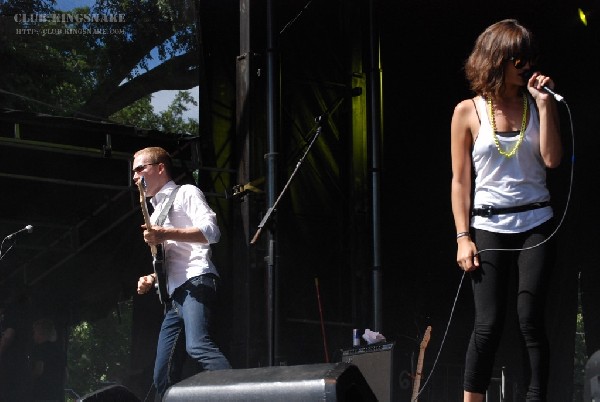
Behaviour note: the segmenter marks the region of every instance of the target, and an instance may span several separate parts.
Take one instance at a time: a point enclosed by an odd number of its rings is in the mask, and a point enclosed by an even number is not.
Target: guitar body
[[[156,245],[156,253],[153,257],[153,266],[156,277],[155,287],[156,287],[160,302],[164,304],[169,298],[168,294],[168,290],[166,284],[166,266],[164,258],[164,252],[163,245]]]

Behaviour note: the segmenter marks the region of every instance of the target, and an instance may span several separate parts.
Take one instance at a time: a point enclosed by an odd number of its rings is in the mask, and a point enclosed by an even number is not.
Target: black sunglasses
[[[535,64],[535,60],[531,60],[530,58],[526,57],[510,57],[507,61],[511,61],[515,68],[519,70],[523,69],[529,62],[532,66],[533,65]]]
[[[160,163],[150,163],[146,164],[140,165],[132,169],[132,172],[139,173],[143,171],[146,167],[147,166],[156,165]]]

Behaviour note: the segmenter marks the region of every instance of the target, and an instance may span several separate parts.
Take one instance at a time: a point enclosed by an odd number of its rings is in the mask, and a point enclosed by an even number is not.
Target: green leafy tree
[[[86,117],[106,118],[138,100],[160,90],[186,90],[199,85],[199,45],[196,19],[200,0],[187,1],[123,0],[97,0],[93,6],[68,10],[73,15],[108,15],[121,16],[118,21],[58,21],[36,22],[16,21],[13,16],[20,13],[60,13],[54,8],[55,2],[48,0],[8,0],[0,4],[0,58],[4,61],[0,71],[0,106]],[[41,34],[44,30],[61,34]]]
[[[161,130],[166,132],[177,133],[183,133],[193,135],[199,135],[199,128],[198,121],[190,118],[184,119],[183,114],[190,109],[188,105],[198,106],[197,102],[188,91],[180,91],[166,110],[160,113]]]
[[[142,98],[112,115],[110,119],[115,122],[136,127],[148,129],[157,129],[160,127],[159,116],[154,113],[154,108],[151,102],[151,96],[149,95]]]
[[[86,98],[90,95],[93,84],[89,73],[85,74],[89,69],[85,55],[85,46],[84,37],[77,35],[43,35],[41,29],[54,29],[58,25],[53,23],[41,24],[15,21],[15,15],[30,15],[34,13],[50,13],[54,2],[36,1],[7,1],[0,4],[0,57],[3,61],[0,71],[0,102],[1,106],[30,111],[41,111],[62,114],[82,106]]]
[[[132,319],[131,308],[131,302],[122,303],[118,308],[105,318],[95,321],[83,321],[71,329],[69,339],[68,362],[68,375],[66,387],[75,390],[80,396],[91,392],[108,383],[122,383],[128,372],[130,359],[131,333]]]
[[[110,117],[111,120],[122,124],[131,125],[142,128],[151,129],[172,133],[192,135],[198,135],[199,129],[199,125],[198,120],[191,118],[184,119],[183,114],[190,109],[189,105],[198,106],[197,102],[188,91],[179,91],[167,109],[157,114],[154,111],[151,101],[151,96],[147,96],[124,108]]]

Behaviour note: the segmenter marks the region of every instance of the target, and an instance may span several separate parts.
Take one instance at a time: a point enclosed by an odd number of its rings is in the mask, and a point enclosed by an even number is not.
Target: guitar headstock
[[[145,180],[143,176],[141,176],[138,180],[136,184],[137,184],[138,190],[143,197],[145,198],[146,184]]]
[[[421,349],[425,349],[427,346],[430,339],[431,330],[431,326],[428,326],[423,337],[423,339],[420,346]]]

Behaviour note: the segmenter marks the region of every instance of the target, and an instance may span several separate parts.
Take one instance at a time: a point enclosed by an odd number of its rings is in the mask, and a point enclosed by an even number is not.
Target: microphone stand
[[[315,118],[317,125],[316,133],[311,140],[303,155],[297,163],[288,180],[273,204],[267,211],[258,226],[258,228],[254,236],[250,242],[251,245],[254,245],[260,236],[263,228],[269,221],[279,202],[289,186],[294,177],[316,140],[320,136],[322,129],[322,123],[325,118],[326,117],[331,114],[340,106],[344,99],[343,95],[338,100],[334,107],[323,114]]]
[[[322,129],[322,123],[325,117],[334,112],[341,104],[345,97],[340,96],[334,106],[323,114],[314,119],[317,124],[317,128],[315,133],[304,153],[280,193],[271,207],[267,211],[259,224],[256,232],[249,244],[254,245],[260,237],[262,230],[269,221],[276,210],[277,206],[303,162],[316,140],[320,136]],[[270,266],[268,270],[268,276],[267,280],[268,286],[267,292],[268,292],[267,308],[268,314],[267,320],[268,332],[268,343],[270,364],[273,365],[274,356],[276,351],[276,325],[277,323],[275,310],[276,304],[275,299],[276,293],[275,276],[273,266],[274,257],[268,259]],[[274,252],[272,245],[270,246],[269,255],[272,257]]]
[[[0,244],[0,261],[3,259],[7,252],[11,250],[12,248],[16,243],[16,238],[12,237],[15,233],[14,233],[4,237],[4,238]],[[4,253],[2,253],[2,249],[4,246],[4,242],[7,240],[13,240],[13,241],[8,248]]]
[[[30,234],[33,229],[33,226],[29,225],[26,226],[26,227],[8,235],[4,237],[4,238],[0,244],[0,260],[3,260],[2,259],[6,253],[7,252],[16,244],[16,236],[21,233],[25,231],[29,232]],[[13,240],[13,242],[3,255],[2,253],[2,249],[6,240]]]

